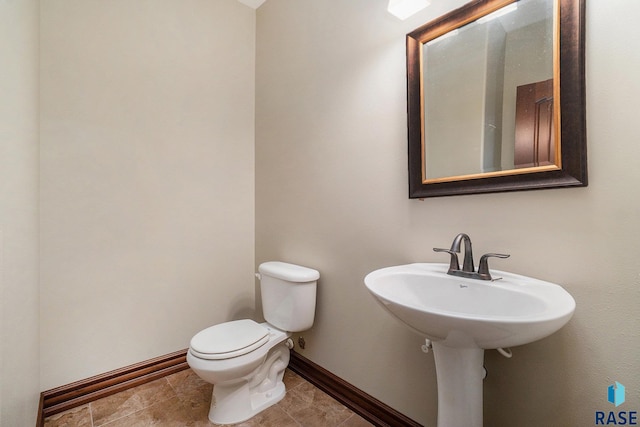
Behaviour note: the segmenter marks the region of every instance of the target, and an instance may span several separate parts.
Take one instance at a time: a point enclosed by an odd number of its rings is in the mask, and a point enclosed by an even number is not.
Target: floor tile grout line
[[[92,427],[101,427],[105,426],[107,427],[114,422],[124,419],[124,418],[132,416],[142,411],[146,410],[159,404],[165,402],[174,398],[179,398],[178,394],[173,388],[167,379],[164,377],[160,379],[165,381],[169,386],[173,392],[174,396],[169,397],[163,400],[155,401],[151,404],[138,409],[132,412],[119,417],[102,424],[96,425],[95,424],[92,411],[91,414]]]
[[[346,425],[346,423],[357,415],[356,413],[353,413],[341,423],[337,426],[335,427],[338,427]]]
[[[303,427],[303,425],[292,415],[281,406],[279,405],[277,405],[283,413],[287,416],[296,424],[301,427]]]
[[[89,410],[89,414],[91,425],[91,427],[95,427],[94,424],[93,415],[93,411],[92,407],[91,402],[87,405]]]
[[[343,426],[343,425],[356,414],[351,410],[338,401],[327,393],[322,390],[314,385],[308,382],[306,379],[302,378],[302,381],[298,384],[290,388],[287,388],[287,392],[292,391],[298,388],[302,388],[303,384],[310,384],[313,388],[313,390],[318,392],[322,395],[327,397],[351,413],[348,417],[335,427]],[[298,426],[304,427],[304,424],[296,418],[283,407],[279,403],[278,405],[281,410],[295,422]]]
[[[291,414],[283,407],[280,404],[281,401],[276,404],[280,409],[286,415],[298,425],[302,427],[302,424]],[[296,387],[292,387],[292,389],[296,388],[297,386]]]
[[[139,411],[133,411],[135,412],[128,413],[105,423],[99,424],[95,424],[95,422],[92,414],[92,426],[96,427],[100,427],[107,426],[117,421],[121,420],[134,414],[138,412]]]

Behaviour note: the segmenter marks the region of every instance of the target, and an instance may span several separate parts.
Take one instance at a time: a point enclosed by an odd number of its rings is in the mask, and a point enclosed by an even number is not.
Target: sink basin
[[[519,275],[491,269],[493,282],[447,275],[448,264],[419,263],[383,268],[372,272],[365,277],[365,285],[386,310],[410,328],[433,341],[451,347],[491,349],[521,345],[541,339],[557,331],[569,321],[575,311],[575,302],[571,295],[559,285]]]

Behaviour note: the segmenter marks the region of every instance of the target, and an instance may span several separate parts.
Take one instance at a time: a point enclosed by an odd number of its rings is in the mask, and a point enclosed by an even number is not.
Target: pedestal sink
[[[559,285],[519,275],[491,269],[492,281],[478,280],[447,275],[449,264],[420,263],[383,268],[372,272],[363,279],[367,288],[387,311],[407,326],[432,342],[435,359],[438,387],[438,427],[482,427],[482,394],[483,358],[485,349],[498,349],[530,343],[552,334],[564,326],[574,314],[575,302],[571,295]]]

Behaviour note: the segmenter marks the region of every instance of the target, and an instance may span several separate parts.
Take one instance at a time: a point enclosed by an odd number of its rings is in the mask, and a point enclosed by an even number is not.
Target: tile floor
[[[211,398],[212,386],[199,378],[189,369],[143,385],[142,385],[47,418],[44,423],[45,427],[76,427],[160,426],[214,426],[207,418]],[[367,427],[371,424],[287,368],[284,380],[288,392],[283,400],[249,420],[234,426],[244,427]]]

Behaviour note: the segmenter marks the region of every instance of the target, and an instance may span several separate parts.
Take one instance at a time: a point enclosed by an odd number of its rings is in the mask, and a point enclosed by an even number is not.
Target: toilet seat
[[[218,360],[234,358],[247,354],[262,346],[269,341],[269,330],[263,326],[249,319],[244,319],[228,322],[212,326],[197,333],[192,339],[190,345],[190,351],[198,358],[209,360]]]

